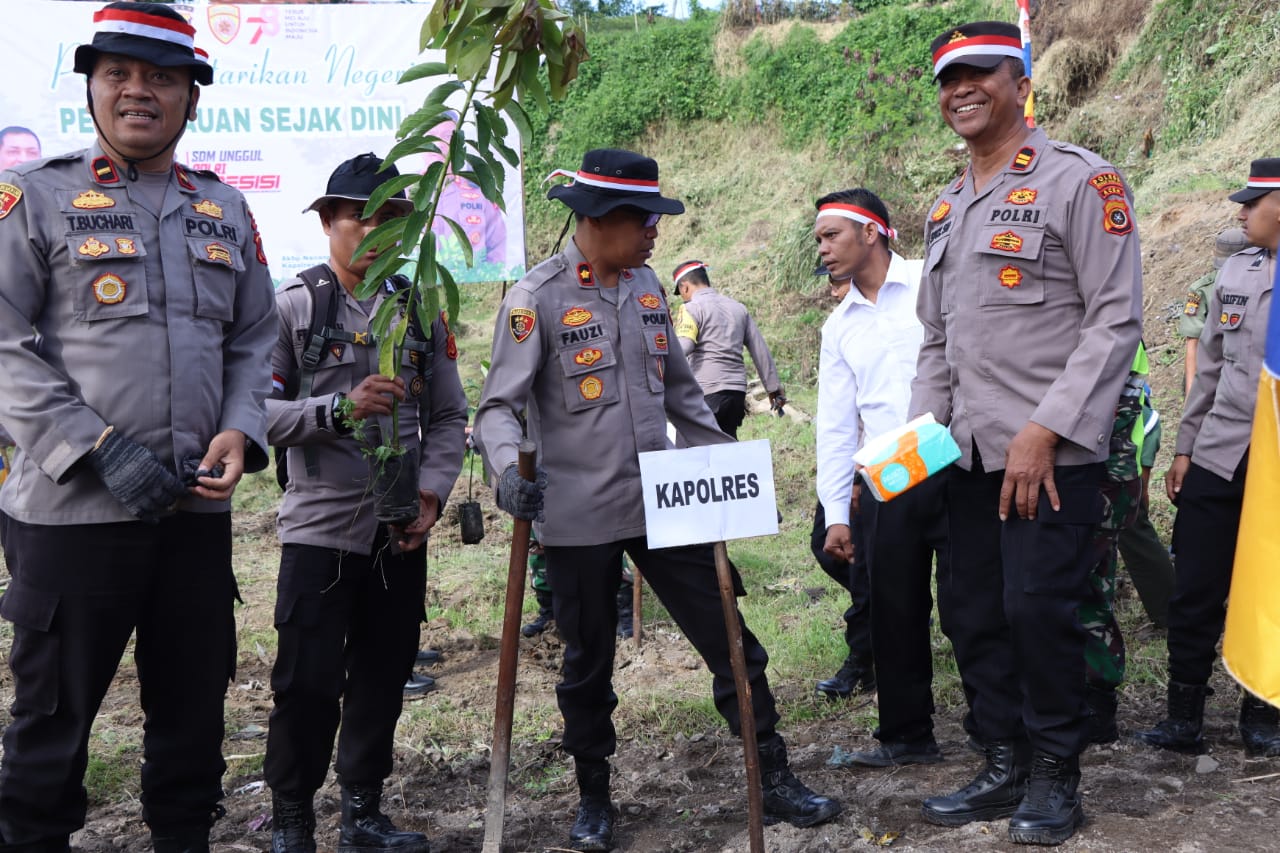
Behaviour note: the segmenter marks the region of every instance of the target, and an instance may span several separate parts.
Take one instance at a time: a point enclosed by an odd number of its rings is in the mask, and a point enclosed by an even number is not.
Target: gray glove
[[[517,465],[513,463],[504,470],[499,481],[496,498],[499,508],[520,519],[541,521],[545,520],[543,509],[543,492],[547,483],[547,475],[545,470],[537,465],[535,469],[535,482],[526,481],[518,473]]]
[[[152,451],[117,432],[110,430],[88,456],[89,462],[109,491],[133,516],[149,523],[156,523],[161,516],[172,510],[177,501],[186,494],[186,490],[173,472],[166,468]]]

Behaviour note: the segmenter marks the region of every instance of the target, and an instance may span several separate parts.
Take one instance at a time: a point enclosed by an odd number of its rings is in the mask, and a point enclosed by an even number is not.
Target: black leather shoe
[[[580,801],[575,820],[570,832],[570,848],[579,851],[608,851],[613,849],[615,815],[609,793],[610,779],[610,768],[607,762],[578,759],[575,763],[575,771],[580,793]]]
[[[931,737],[926,740],[906,742],[902,741],[887,741],[868,751],[850,753],[847,760],[853,764],[871,767],[885,767],[918,764],[931,764],[943,761],[943,757],[935,740]]]
[[[785,742],[777,734],[758,744],[762,780],[764,823],[772,824],[784,821],[800,828],[810,827],[827,821],[839,814],[842,808],[838,801],[817,794],[798,780],[790,769]]]
[[[1239,722],[1240,732],[1247,757],[1254,758],[1280,756],[1280,710],[1273,706],[1246,693],[1242,698]]]
[[[315,820],[311,796],[304,799],[294,799],[272,792],[272,853],[316,853],[316,846],[314,838]]]
[[[1057,845],[1069,839],[1084,821],[1082,803],[1078,791],[1080,776],[1078,758],[1060,758],[1038,750],[1033,759],[1026,795],[1010,820],[1008,831],[1010,840],[1022,844]]]
[[[417,652],[415,660],[415,665],[433,665],[439,663],[442,659],[442,655],[440,651],[435,649],[424,649]]]
[[[821,681],[816,685],[816,692],[831,700],[847,698],[857,691],[869,693],[875,690],[876,684],[874,670],[870,661],[862,661],[850,656],[832,678]]]
[[[1134,739],[1147,745],[1185,754],[1200,754],[1205,752],[1203,737],[1203,715],[1206,696],[1213,692],[1206,685],[1193,685],[1170,681],[1168,688],[1168,717],[1151,730],[1135,733]]]
[[[430,676],[420,674],[415,672],[411,674],[404,686],[403,691],[406,696],[419,696],[436,689],[437,684],[435,679]]]
[[[551,607],[544,607],[539,609],[538,615],[529,623],[523,626],[520,633],[526,638],[530,638],[541,634],[550,628],[554,625],[554,616]]]
[[[427,837],[422,833],[398,830],[392,822],[380,809],[382,787],[380,783],[373,785],[341,784],[341,819],[339,841],[336,853],[381,853],[386,850],[398,853],[430,853],[430,847]]]
[[[1029,768],[1029,744],[1011,741],[995,741],[984,745],[986,764],[973,781],[953,794],[926,799],[922,805],[922,816],[931,823],[946,826],[958,826],[977,821],[988,821],[1010,816],[1015,812],[1025,793]]]

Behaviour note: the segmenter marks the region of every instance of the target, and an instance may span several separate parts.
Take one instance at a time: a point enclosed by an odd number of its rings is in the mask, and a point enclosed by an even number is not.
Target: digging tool
[[[531,521],[516,518],[512,535],[500,651],[495,718],[482,853],[500,853],[505,817],[505,797],[509,768],[521,619],[531,526]],[[532,440],[526,438],[520,442],[517,473],[528,482],[535,481],[535,458],[536,446]]]

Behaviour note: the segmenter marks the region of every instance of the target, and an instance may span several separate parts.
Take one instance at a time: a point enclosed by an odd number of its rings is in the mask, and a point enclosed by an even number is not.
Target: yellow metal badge
[[[214,242],[206,245],[205,249],[208,260],[221,263],[230,266],[232,265],[231,253],[226,247],[219,243]]]
[[[585,400],[596,400],[603,394],[603,383],[599,378],[593,375],[585,378],[579,383],[580,392]]]
[[[116,203],[114,199],[101,192],[93,190],[88,190],[79,194],[71,203],[73,208],[90,210],[114,207]]]
[[[193,209],[198,213],[220,220],[223,218],[223,209],[211,200],[205,199],[192,204]]]
[[[586,323],[592,319],[593,315],[589,310],[579,306],[575,306],[567,311],[562,316],[562,323],[567,326],[574,327],[580,326]]]
[[[79,246],[77,251],[81,255],[89,257],[96,258],[111,251],[111,247],[99,241],[96,237],[91,236],[83,243]]]
[[[108,304],[120,303],[125,297],[127,285],[118,275],[107,273],[95,279],[92,285],[95,298],[99,303]]]
[[[136,245],[134,240],[130,238],[119,237],[115,239],[117,251],[122,255],[133,255],[137,253]]]

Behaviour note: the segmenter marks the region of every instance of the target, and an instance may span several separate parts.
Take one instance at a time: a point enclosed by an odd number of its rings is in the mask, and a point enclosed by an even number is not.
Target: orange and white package
[[[854,454],[853,460],[860,475],[875,498],[880,501],[887,501],[922,482],[959,458],[960,450],[946,427],[937,423],[931,414],[925,414],[896,429],[883,434],[869,441]]]

